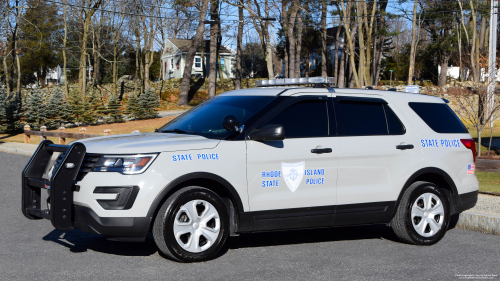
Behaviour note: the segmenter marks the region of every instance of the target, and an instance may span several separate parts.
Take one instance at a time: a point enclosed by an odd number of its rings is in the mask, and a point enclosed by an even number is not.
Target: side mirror
[[[284,140],[285,138],[285,132],[283,126],[278,124],[268,124],[259,129],[254,129],[248,136],[250,140],[255,140],[260,141],[258,140],[267,141],[275,141]]]
[[[237,117],[233,115],[228,115],[226,116],[225,116],[222,122],[225,129],[229,131],[235,131],[238,129],[239,125],[239,121]]]

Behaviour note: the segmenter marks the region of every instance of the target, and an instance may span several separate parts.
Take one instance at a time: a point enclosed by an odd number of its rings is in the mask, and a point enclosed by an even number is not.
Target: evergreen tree
[[[48,111],[46,103],[46,99],[41,90],[35,88],[31,93],[26,99],[26,110],[24,113],[25,121],[33,127],[40,127],[41,125],[45,125],[48,115]]]
[[[144,118],[154,118],[157,116],[157,112],[156,108],[160,106],[160,101],[159,97],[155,93],[154,89],[150,88],[149,87],[139,98],[139,104],[142,109],[144,109]]]
[[[78,123],[79,124],[84,122],[86,113],[85,105],[82,101],[82,99],[79,95],[78,93],[73,93],[71,94],[70,95],[70,99],[69,104],[70,102],[70,108],[73,114],[74,121]]]
[[[72,121],[72,112],[70,106],[64,97],[64,94],[61,88],[56,88],[50,97],[47,103],[48,120],[45,125],[52,128],[59,127],[62,123],[66,123]]]
[[[22,110],[21,105],[21,101],[18,95],[14,95],[8,96],[5,89],[0,89],[0,131],[8,133],[13,133],[20,130],[22,126],[20,122],[20,119],[22,115],[21,110]]]
[[[107,107],[107,112],[110,116],[112,122],[122,122],[124,121],[123,116],[121,110],[121,103],[116,96],[112,96],[109,101]]]
[[[127,114],[129,118],[137,119],[141,119],[144,118],[145,112],[144,108],[141,107],[139,99],[138,99],[134,93],[133,93],[129,95],[129,98],[126,110],[126,114]]]

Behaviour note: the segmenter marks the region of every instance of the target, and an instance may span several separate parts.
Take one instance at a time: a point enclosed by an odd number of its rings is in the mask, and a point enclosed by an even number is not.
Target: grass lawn
[[[138,130],[141,132],[151,132],[165,124],[175,117],[165,117],[163,118],[158,118],[145,120],[129,121],[122,123],[104,124],[100,125],[88,126],[81,126],[87,129],[86,134],[104,135],[104,129],[110,129],[112,135],[121,134],[126,134],[130,133],[134,130]],[[4,134],[0,134],[0,142],[17,142],[24,143],[24,135],[22,134],[11,136]],[[31,144],[40,144],[40,136],[31,136]],[[75,127],[73,128],[66,128],[65,132],[78,133],[81,127]],[[49,137],[48,139],[52,140],[54,143],[58,143],[58,138]],[[67,144],[74,139],[66,139]],[[51,131],[58,131],[56,130],[48,130]]]
[[[481,172],[477,171],[474,173],[479,181],[479,189],[480,191],[484,191],[500,193],[500,173],[485,172]]]

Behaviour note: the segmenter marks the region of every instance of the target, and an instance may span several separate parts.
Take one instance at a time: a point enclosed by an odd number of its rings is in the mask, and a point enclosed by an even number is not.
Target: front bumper
[[[109,238],[129,237],[128,240],[145,237],[149,229],[152,217],[100,217],[89,207],[74,204],[74,191],[78,191],[79,187],[75,185],[77,181],[79,170],[86,169],[84,160],[86,152],[86,146],[80,143],[75,143],[69,146],[52,144],[52,141],[46,140],[41,143],[28,163],[22,173],[22,212],[28,219],[49,219],[55,228],[64,231],[78,228],[84,231],[103,235]],[[96,204],[111,209],[130,209],[135,200],[139,187],[133,186],[128,189],[121,187],[97,187],[94,192],[102,194],[106,192],[106,188],[111,188],[112,193],[119,193],[117,201],[123,202],[123,206],[114,204],[114,200],[94,200]],[[48,180],[43,177],[50,163],[51,158],[54,152],[59,152],[63,155],[56,162],[52,175]],[[41,189],[49,190],[50,200],[50,209],[42,209]],[[131,191],[122,193],[127,197],[121,200],[121,193],[118,189]]]
[[[83,206],[75,205],[74,210],[75,214],[74,227],[86,232],[100,234],[111,240],[115,239],[121,241],[125,240],[136,241],[133,239],[139,239],[143,238],[147,235],[152,219],[151,217],[100,217],[90,208]]]

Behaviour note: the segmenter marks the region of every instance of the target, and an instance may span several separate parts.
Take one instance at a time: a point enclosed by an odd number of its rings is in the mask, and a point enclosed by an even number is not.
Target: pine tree
[[[154,118],[157,116],[157,112],[156,108],[160,106],[160,100],[158,96],[152,88],[148,88],[139,98],[139,103],[140,107],[144,109],[144,118]]]
[[[48,115],[48,112],[46,103],[46,99],[42,92],[38,89],[34,89],[31,93],[26,99],[26,110],[24,113],[24,115],[26,122],[34,127],[39,127],[45,123]]]
[[[70,94],[70,108],[73,114],[74,121],[78,123],[78,124],[83,123],[85,118],[84,119],[85,111],[86,111],[84,103],[83,103],[81,98],[78,93],[74,93]]]
[[[47,103],[48,120],[45,125],[49,127],[54,128],[59,127],[62,123],[66,123],[72,121],[72,112],[70,107],[68,103],[64,98],[64,94],[61,88],[56,88],[50,97]]]
[[[129,95],[129,97],[128,102],[126,110],[126,114],[127,114],[129,118],[137,119],[141,119],[144,118],[145,109],[140,106],[140,102],[139,100],[134,93],[133,93]]]
[[[123,116],[121,110],[121,103],[116,96],[112,96],[109,101],[107,107],[107,112],[110,116],[111,121],[114,122],[123,122]]]

